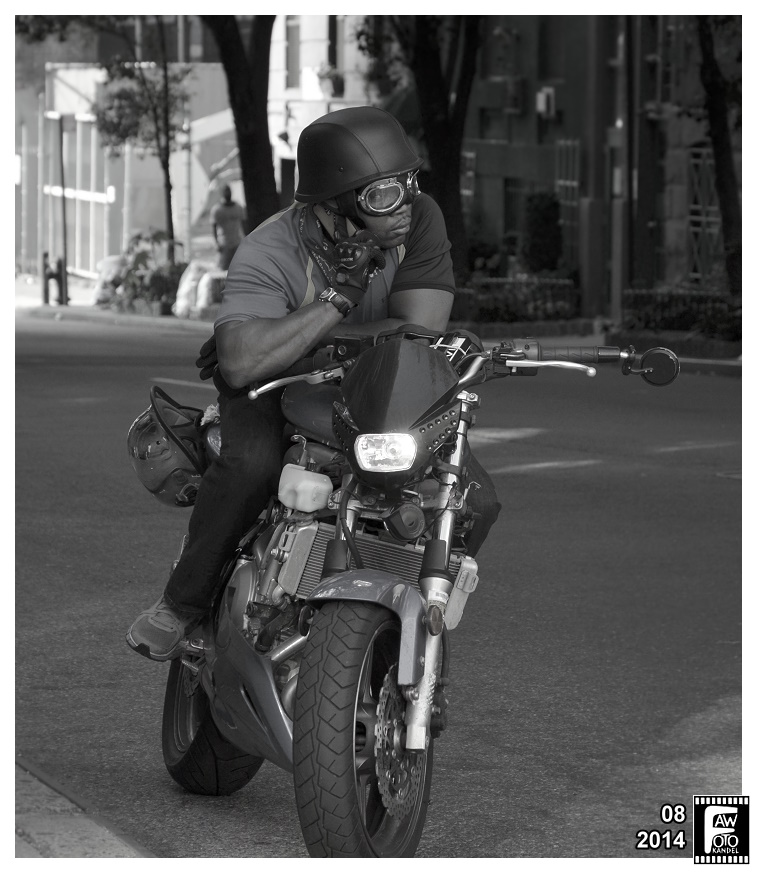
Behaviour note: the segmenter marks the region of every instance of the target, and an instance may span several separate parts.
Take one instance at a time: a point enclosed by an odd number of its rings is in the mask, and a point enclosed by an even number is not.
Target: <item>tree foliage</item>
[[[369,78],[377,84],[380,93],[403,85],[407,90],[417,118],[399,118],[412,134],[415,125],[427,151],[431,172],[428,178],[429,192],[439,204],[445,216],[456,275],[463,280],[468,274],[467,242],[460,193],[460,160],[467,109],[476,69],[482,15],[459,16],[374,16],[365,20],[358,33],[359,47],[372,60]],[[391,103],[386,107],[392,111]]]
[[[176,147],[176,135],[182,124],[181,108],[187,96],[183,85],[190,68],[169,65],[164,22],[162,16],[154,16],[154,29],[146,30],[147,44],[138,45],[133,26],[133,18],[128,16],[16,16],[16,33],[30,42],[41,42],[51,38],[65,42],[75,30],[114,36],[123,50],[103,65],[106,73],[106,86],[102,98],[91,107],[104,145],[118,153],[126,144],[133,144],[156,156],[162,169],[166,232],[169,240],[168,255],[170,263],[174,261],[174,231],[172,209],[172,185],[170,171],[170,154]],[[143,50],[158,61],[143,62],[141,58]]]

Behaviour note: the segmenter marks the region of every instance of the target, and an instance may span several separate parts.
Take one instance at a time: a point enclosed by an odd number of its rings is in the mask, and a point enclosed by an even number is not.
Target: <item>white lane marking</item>
[[[733,446],[740,444],[734,441],[712,442],[702,442],[687,441],[673,446],[661,447],[650,450],[655,453],[664,453],[684,451],[697,450],[715,449]]]
[[[182,380],[160,377],[151,377],[150,381],[157,383],[166,383],[196,388],[212,390],[218,392],[212,380],[205,382]]]
[[[507,466],[494,469],[488,471],[490,475],[531,472],[548,469],[566,469],[589,466],[598,464],[603,462],[597,460],[581,460],[577,461],[562,461],[544,462]]]
[[[492,443],[496,443],[532,437],[544,432],[546,429],[538,428],[512,428],[508,429],[490,428],[473,428],[469,433],[468,437],[469,441],[472,445],[480,445]]]

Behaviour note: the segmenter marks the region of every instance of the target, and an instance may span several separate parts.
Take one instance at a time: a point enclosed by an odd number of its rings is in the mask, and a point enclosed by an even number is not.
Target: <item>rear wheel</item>
[[[265,759],[247,754],[224,738],[218,730],[211,715],[208,698],[200,684],[198,675],[178,658],[171,662],[164,703],[162,729],[163,758],[168,771],[177,783],[190,792],[208,795],[229,795],[245,786],[260,768]]]
[[[295,795],[302,831],[310,855],[319,857],[412,857],[420,840],[430,794],[432,766],[432,744],[424,754],[404,750],[404,721],[405,701],[396,681],[400,642],[400,622],[393,613],[369,603],[337,602],[324,605],[314,618],[301,662],[294,708],[294,769]]]

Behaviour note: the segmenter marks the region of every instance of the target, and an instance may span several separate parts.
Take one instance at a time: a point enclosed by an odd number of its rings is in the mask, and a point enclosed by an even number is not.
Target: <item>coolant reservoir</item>
[[[293,464],[286,464],[282,470],[279,485],[278,498],[286,507],[304,512],[312,512],[326,507],[332,490],[331,479],[326,475],[307,470],[300,466]]]

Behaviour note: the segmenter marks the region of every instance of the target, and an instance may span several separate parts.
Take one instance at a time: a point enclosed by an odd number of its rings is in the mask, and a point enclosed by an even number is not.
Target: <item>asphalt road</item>
[[[555,371],[482,385],[476,453],[494,477],[504,510],[479,559],[481,582],[452,638],[450,728],[437,743],[432,803],[419,855],[429,857],[642,857],[634,847],[639,829],[665,830],[658,813],[663,803],[687,805],[686,839],[691,841],[691,795],[741,793],[741,380],[685,374],[668,389],[654,389],[605,367],[595,379]],[[304,857],[289,775],[268,764],[243,791],[229,798],[201,798],[184,793],[165,772],[160,749],[160,715],[167,668],[131,653],[122,638],[133,617],[161,592],[189,514],[161,506],[140,486],[126,458],[125,431],[147,404],[153,380],[182,402],[203,408],[214,395],[197,381],[192,363],[203,333],[21,318],[16,323],[16,750],[87,801],[89,806],[158,857]],[[692,857],[687,849],[643,853],[643,857]]]

